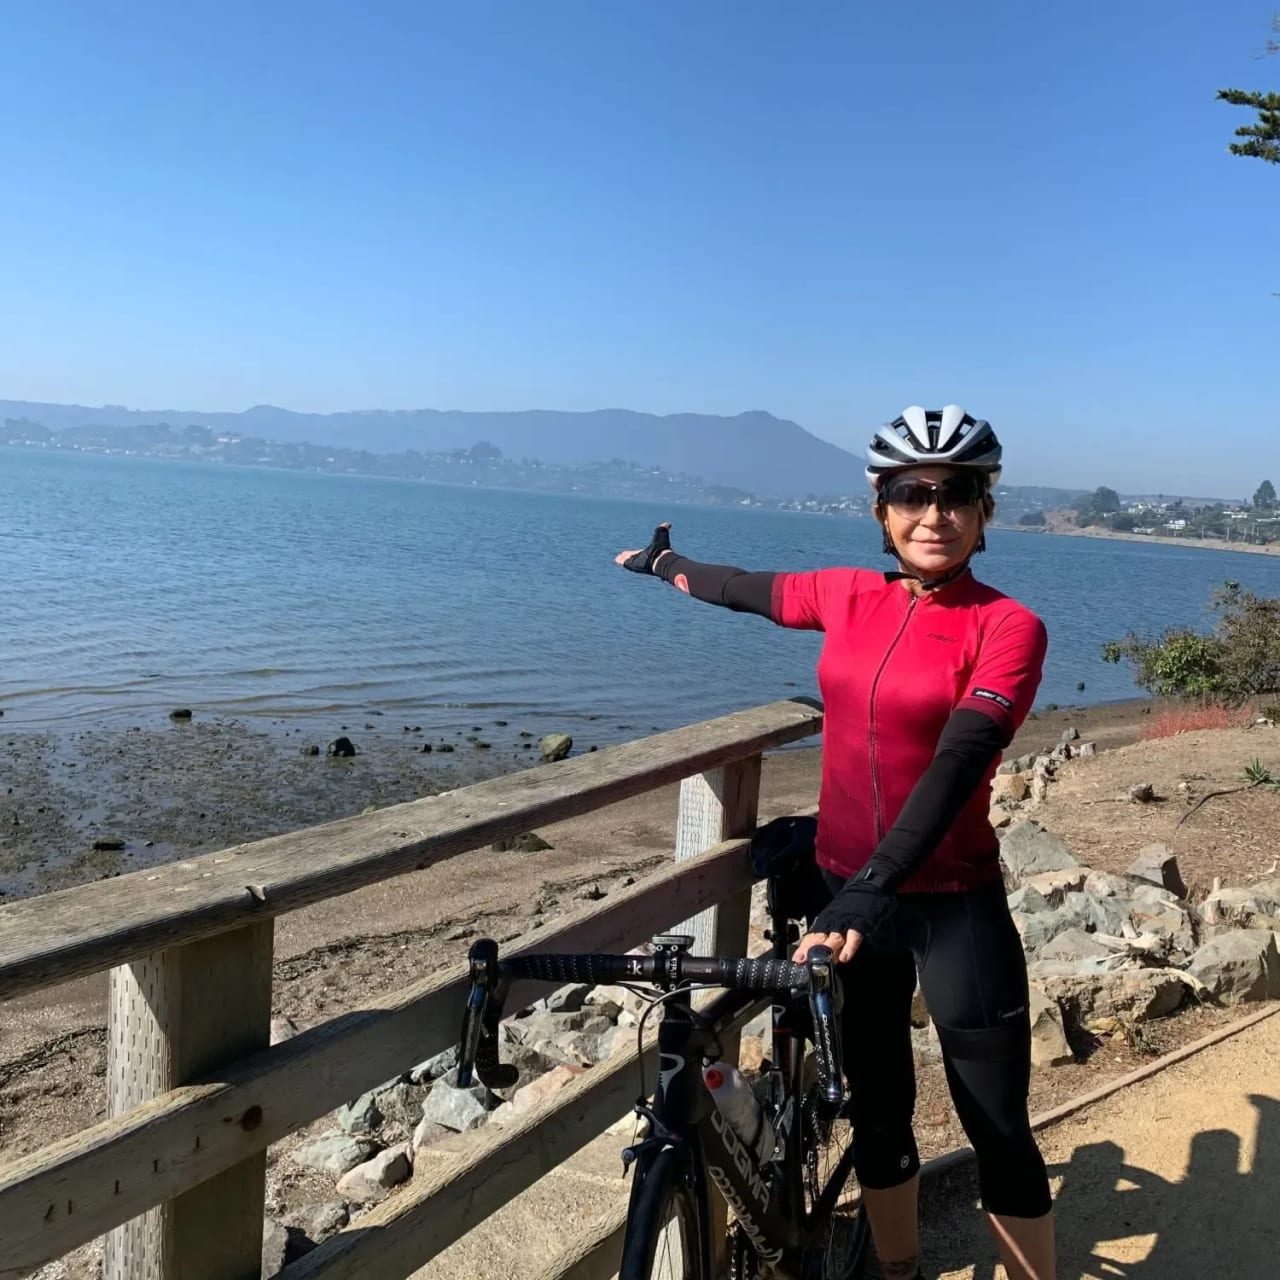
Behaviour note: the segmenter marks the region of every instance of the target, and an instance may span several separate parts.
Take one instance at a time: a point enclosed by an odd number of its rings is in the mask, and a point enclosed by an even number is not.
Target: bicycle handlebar
[[[825,1101],[835,1106],[843,1100],[840,1041],[836,1026],[839,991],[831,950],[819,946],[811,949],[805,964],[770,958],[701,958],[688,956],[678,949],[661,949],[654,955],[562,954],[530,954],[499,961],[497,943],[487,938],[474,942],[469,953],[471,983],[461,1032],[457,1078],[459,1087],[470,1087],[473,1070],[490,1089],[510,1088],[519,1077],[515,1067],[500,1062],[498,1030],[511,980],[528,979],[559,984],[609,985],[621,982],[651,983],[669,991],[693,982],[762,994],[805,990],[808,995],[813,1020],[815,1055]]]

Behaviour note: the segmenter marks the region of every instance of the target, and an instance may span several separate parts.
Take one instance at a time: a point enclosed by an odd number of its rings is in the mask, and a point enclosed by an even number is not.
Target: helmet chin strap
[[[886,571],[884,576],[888,582],[903,580],[918,582],[922,592],[934,592],[954,581],[969,571],[972,556],[984,552],[986,548],[984,531],[972,553],[960,563],[937,578],[928,578],[909,568],[905,559],[897,550],[886,528],[882,526],[884,553],[896,557],[901,568],[896,571]]]

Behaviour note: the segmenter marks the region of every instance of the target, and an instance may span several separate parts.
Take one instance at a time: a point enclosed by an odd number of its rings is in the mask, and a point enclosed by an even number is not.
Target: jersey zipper
[[[881,801],[878,768],[878,748],[876,728],[876,695],[883,671],[906,630],[920,597],[912,594],[905,616],[898,631],[883,657],[872,683],[870,694],[869,734],[874,817],[877,843],[885,837],[882,824]]]

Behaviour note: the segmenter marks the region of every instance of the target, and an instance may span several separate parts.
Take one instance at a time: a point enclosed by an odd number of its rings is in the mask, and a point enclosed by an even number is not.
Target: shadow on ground
[[[1251,1149],[1231,1130],[1207,1129],[1192,1136],[1186,1172],[1175,1181],[1127,1162],[1123,1148],[1110,1140],[1077,1146],[1068,1163],[1049,1166],[1051,1177],[1061,1180],[1056,1198],[1060,1280],[1197,1280],[1216,1275],[1264,1278],[1280,1274],[1280,1101],[1251,1093],[1256,1119]],[[921,1197],[926,1273],[983,1280],[1004,1280],[977,1210],[976,1175],[972,1167],[948,1175]]]

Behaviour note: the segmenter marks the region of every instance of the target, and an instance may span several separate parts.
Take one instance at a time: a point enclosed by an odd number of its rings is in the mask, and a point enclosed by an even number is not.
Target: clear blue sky
[[[367,407],[769,410],[851,448],[905,403],[956,400],[989,417],[1008,440],[1011,480],[1239,494],[1280,469],[1280,168],[1226,154],[1244,112],[1213,102],[1218,87],[1277,88],[1280,58],[1258,60],[1277,0],[1095,0],[1056,6],[1020,0],[808,3],[648,0],[522,0],[501,4],[306,0],[44,3],[7,7],[0,47],[0,397],[218,410],[266,402],[313,410]]]

